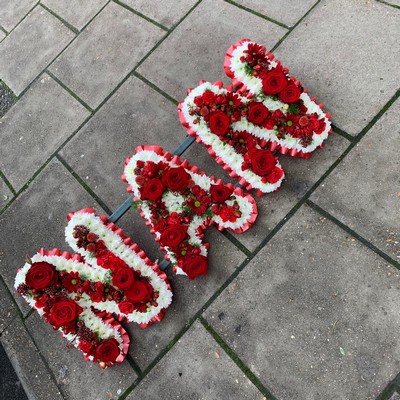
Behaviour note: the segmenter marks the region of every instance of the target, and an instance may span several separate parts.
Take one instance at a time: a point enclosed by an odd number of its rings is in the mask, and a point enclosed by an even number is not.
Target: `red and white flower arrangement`
[[[176,273],[186,275],[191,279],[207,273],[208,264],[207,255],[209,245],[203,241],[203,232],[206,227],[216,224],[219,230],[228,229],[237,233],[245,232],[254,222],[257,215],[256,203],[252,197],[241,190],[207,175],[196,167],[189,165],[187,161],[181,161],[178,156],[173,156],[158,146],[141,146],[136,148],[134,156],[126,160],[126,164],[123,178],[129,185],[128,190],[132,192],[144,218],[154,234],[162,249],[167,252],[166,259],[171,262]]]
[[[125,236],[121,229],[111,223],[107,223],[107,217],[97,217],[90,208],[69,215],[69,222],[66,229],[66,240],[79,254],[72,255],[57,249],[46,251],[42,249],[18,271],[15,282],[16,291],[56,329],[60,330],[65,338],[84,353],[86,359],[97,363],[104,368],[120,362],[125,358],[129,345],[128,335],[117,321],[112,317],[112,313],[117,314],[120,320],[125,318],[144,327],[162,319],[172,300],[172,292],[167,278],[157,265],[152,263],[138,246]]]

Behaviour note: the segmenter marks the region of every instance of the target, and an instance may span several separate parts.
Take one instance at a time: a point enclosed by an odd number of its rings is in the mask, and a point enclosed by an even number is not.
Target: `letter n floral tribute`
[[[66,241],[77,254],[55,249],[48,251],[41,249],[19,269],[15,281],[16,290],[55,330],[59,330],[66,339],[84,354],[85,359],[105,368],[123,362],[129,347],[129,338],[119,321],[135,322],[144,328],[162,319],[172,300],[172,291],[166,275],[120,228],[108,221],[106,216],[97,216],[91,208],[68,214],[68,224],[65,231]],[[247,189],[254,189],[259,196],[279,189],[285,177],[276,152],[306,159],[325,141],[331,131],[330,115],[308,95],[306,90],[265,47],[247,39],[243,39],[230,47],[225,57],[224,70],[234,85],[223,88],[222,82],[200,82],[178,106],[179,118],[188,133],[206,146],[210,155]],[[136,148],[134,155],[126,160],[123,178],[137,205],[174,271],[191,279],[207,274],[209,244],[204,241],[204,230],[211,225],[237,233],[244,232],[252,226],[257,216],[257,209],[255,199],[241,189],[209,176],[157,146],[142,145]]]

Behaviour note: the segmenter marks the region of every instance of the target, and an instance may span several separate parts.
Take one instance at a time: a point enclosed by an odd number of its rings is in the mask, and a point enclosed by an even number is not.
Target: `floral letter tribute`
[[[207,256],[208,244],[203,241],[203,231],[207,227],[216,223],[219,230],[228,229],[236,233],[244,232],[253,224],[257,214],[256,204],[252,197],[241,190],[214,178],[206,176],[204,172],[200,172],[197,167],[192,167],[185,161],[181,161],[177,156],[173,156],[157,146],[139,146],[136,150],[134,155],[126,161],[125,171],[123,178],[129,185],[128,190],[133,193],[141,210],[141,214],[151,228],[162,248],[167,252],[166,259],[171,261],[176,273],[186,275],[191,279],[206,274],[208,265]]]
[[[284,176],[282,168],[270,152],[274,150],[297,157],[309,158],[317,147],[321,147],[331,131],[330,116],[322,111],[322,105],[318,105],[309,96],[298,80],[288,75],[288,69],[283,67],[277,59],[262,46],[247,39],[243,39],[229,48],[225,59],[224,68],[227,75],[233,79],[233,84],[239,88],[236,94],[231,87],[224,89],[221,82],[210,83],[203,81],[194,89],[190,89],[186,98],[178,107],[180,120],[190,136],[195,136],[198,142],[202,142],[218,163],[231,171],[231,176],[240,178],[241,185],[247,185],[247,189],[256,188],[258,196],[278,189],[282,182]]]
[[[159,266],[151,262],[139,247],[105,216],[97,216],[91,208],[68,214],[68,224],[65,231],[66,240],[76,253],[40,249],[18,272],[15,281],[16,290],[55,330],[59,330],[66,339],[83,353],[86,360],[94,362],[104,368],[120,363],[125,359],[129,345],[129,337],[118,321],[125,319],[144,328],[162,319],[172,300],[172,291],[166,275]],[[317,105],[300,83],[264,47],[247,39],[243,39],[230,47],[225,57],[224,70],[234,84],[223,89],[222,82],[202,82],[194,89],[190,89],[186,98],[178,106],[180,121],[190,135],[206,146],[210,155],[247,189],[255,189],[258,196],[278,190],[285,176],[284,171],[272,151],[307,159],[324,141],[332,131],[329,114],[322,111],[322,105]],[[240,189],[209,176],[157,146],[144,146],[136,147],[134,155],[126,160],[123,178],[137,205],[174,271],[191,279],[207,274],[209,244],[204,241],[204,229],[215,224],[219,230],[227,229],[236,233],[244,232],[252,226],[257,216],[257,208],[254,198]],[[131,196],[122,208],[131,202]]]
[[[107,217],[97,217],[90,208],[68,215],[69,221],[65,233],[67,242],[78,254],[73,255],[56,249],[49,251],[42,249],[18,271],[15,282],[16,291],[54,327],[62,332],[63,336],[84,353],[86,359],[98,363],[103,368],[122,362],[126,355],[129,344],[129,337],[119,323],[112,317],[112,313],[117,314],[119,318],[138,323],[143,328],[162,319],[172,300],[172,292],[167,278],[157,265],[152,263],[137,245],[112,223],[107,223]]]

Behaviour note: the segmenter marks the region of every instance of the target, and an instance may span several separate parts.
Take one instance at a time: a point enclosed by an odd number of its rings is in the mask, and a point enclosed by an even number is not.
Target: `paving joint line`
[[[128,353],[125,359],[126,359],[132,368],[136,373],[139,377],[140,376],[142,375],[142,371],[141,369],[132,356]]]
[[[79,30],[74,27],[74,26],[70,24],[60,16],[57,14],[52,10],[42,3],[39,4],[47,11],[61,22],[69,29],[76,34],[79,34]]]
[[[137,71],[133,71],[132,74],[134,76],[142,81],[160,94],[175,105],[177,106],[179,103],[177,100],[159,88],[153,83],[144,77],[139,73]]]
[[[145,15],[129,6],[130,5],[125,4],[118,0],[112,0],[114,3],[122,7],[136,15],[155,25],[161,29],[165,31],[169,31],[169,29],[155,20]]]
[[[15,190],[8,179],[7,178],[4,173],[0,170],[0,177],[4,182],[13,195],[14,196],[16,195],[16,191]]]
[[[68,400],[66,395],[58,384],[55,376],[49,364],[44,356],[40,350],[35,340],[26,326],[26,320],[24,320],[21,322],[24,327],[27,334],[31,340],[35,347],[39,356],[44,364],[50,376],[58,390],[60,394],[64,400]],[[28,389],[26,392],[30,392],[30,385],[26,383],[24,386],[24,390],[26,385]],[[19,374],[17,378],[21,378]],[[18,370],[14,368],[15,372]],[[23,383],[22,379],[20,383]]]
[[[380,393],[376,399],[377,400],[390,400],[393,394],[398,393],[400,394],[400,372],[393,380],[389,382],[382,392]]]
[[[71,174],[83,188],[103,209],[109,215],[112,213],[110,209],[106,204],[90,187],[73,169],[60,154],[56,154],[55,157]]]
[[[377,254],[386,261],[394,267],[400,270],[400,263],[395,260],[388,255],[362,236],[350,228],[331,214],[319,206],[311,200],[307,199],[306,204],[321,215],[329,220],[334,223],[343,230],[355,238],[364,245]]]
[[[240,358],[230,347],[214,329],[209,322],[200,315],[199,321],[208,332],[218,344],[245,375],[256,387],[268,400],[277,400],[272,394],[270,390],[266,388],[251,370]]]
[[[40,0],[38,0],[32,7],[18,23],[8,32],[8,36],[9,35],[22,23],[35,8],[39,5],[40,5]]]
[[[200,4],[202,0],[198,0],[182,18],[166,32],[166,35],[157,42],[153,47],[139,62],[133,70],[132,72],[134,71],[141,66],[141,65],[157,48],[173,33],[175,29],[196,7]]]
[[[270,51],[271,53],[275,51],[287,37],[309,14],[315,9],[322,0],[318,0],[299,20],[291,27],[289,29],[284,36],[280,39],[278,41],[271,49]]]
[[[76,134],[90,119],[92,115],[89,115],[78,127],[49,157],[34,173],[20,189],[16,192],[15,196],[11,199],[9,203],[4,206],[0,211],[0,216],[15,202],[24,191],[28,189],[30,185],[35,179],[45,168],[50,162],[57,154]]]
[[[244,245],[229,231],[225,229],[221,232],[223,236],[224,236],[233,244],[243,253],[248,257],[251,256],[251,251]]]
[[[0,330],[0,340],[1,338],[1,337],[5,331],[6,330],[12,325],[16,318],[18,318],[18,316],[14,316],[11,320],[11,321],[6,324],[2,330]],[[8,355],[7,356],[8,358]]]
[[[237,3],[235,1],[231,0],[223,0],[227,3],[235,6],[238,8],[248,12],[254,15],[262,18],[288,30],[291,29],[289,26],[272,18],[271,18],[266,15],[256,11],[252,10],[252,9]]]
[[[336,133],[348,140],[348,141],[353,142],[355,139],[355,137],[349,134],[338,127],[334,124],[331,125],[335,133]]]
[[[394,8],[399,9],[400,9],[400,6],[387,2],[383,0],[375,0],[378,2]]]
[[[50,71],[47,69],[43,72],[47,74],[56,82],[68,93],[91,113],[95,112],[94,111],[90,106],[75,93],[68,87],[58,78]]]
[[[5,28],[4,29],[2,25],[0,25],[0,30],[4,32],[6,35],[7,37],[8,34],[7,30]]]
[[[0,79],[0,85],[2,86],[12,94],[17,101],[18,99],[18,97],[13,91],[4,81]]]

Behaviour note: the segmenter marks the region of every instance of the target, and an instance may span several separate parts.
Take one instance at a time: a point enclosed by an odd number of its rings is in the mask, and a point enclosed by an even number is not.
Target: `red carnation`
[[[132,302],[128,301],[124,301],[120,303],[119,302],[118,306],[121,313],[125,314],[129,314],[133,312],[134,310],[134,306]]]
[[[140,195],[141,200],[146,200],[155,201],[159,199],[162,195],[164,191],[164,186],[161,180],[156,178],[150,180],[140,189],[141,197]]]
[[[283,174],[283,170],[280,168],[276,166],[275,166],[271,172],[266,175],[267,182],[274,184],[280,180],[282,178]]]
[[[219,136],[221,135],[225,135],[228,131],[230,126],[230,117],[222,111],[218,111],[210,115],[209,123],[210,131],[215,134]]]
[[[263,90],[265,95],[272,95],[280,93],[287,85],[287,80],[285,76],[282,71],[275,69],[265,74],[263,78],[262,83]]]
[[[247,118],[248,121],[256,125],[262,125],[264,121],[268,118],[269,114],[269,112],[268,108],[264,106],[265,105],[261,102],[251,102],[248,109]]]
[[[58,275],[54,266],[46,262],[42,261],[43,262],[36,262],[32,264],[26,275],[26,284],[34,289],[43,289],[54,284],[58,281]]]

